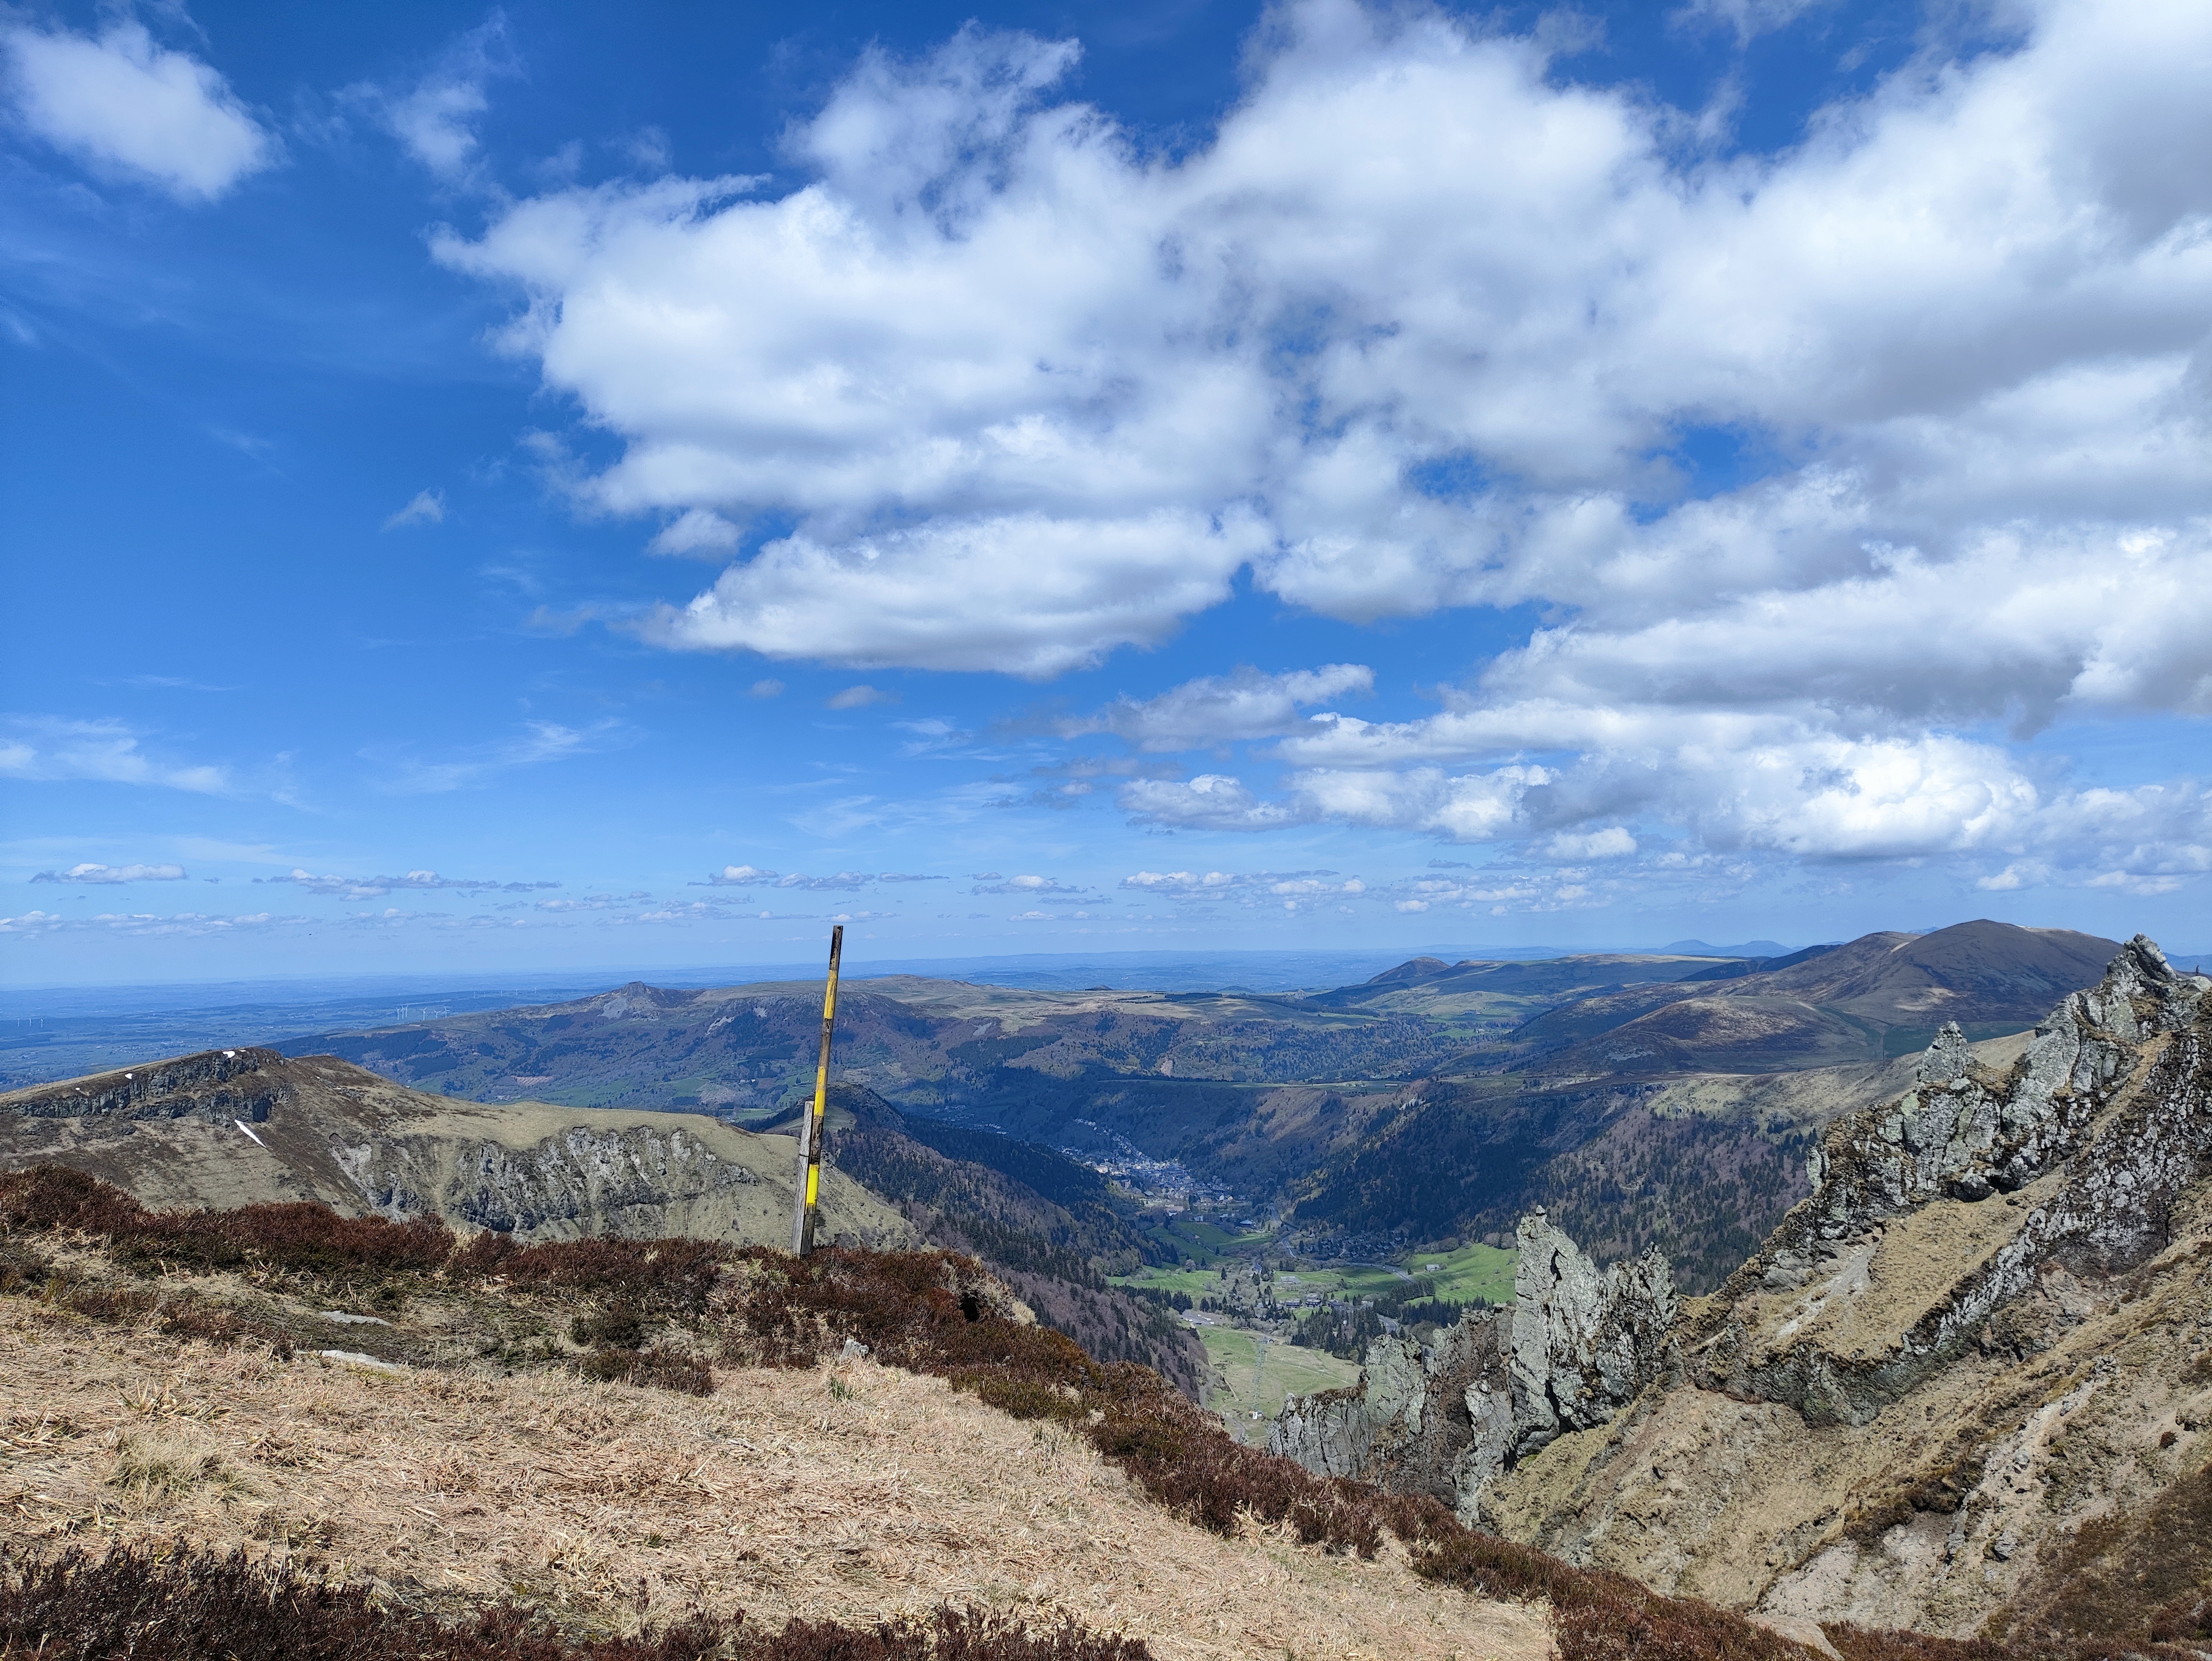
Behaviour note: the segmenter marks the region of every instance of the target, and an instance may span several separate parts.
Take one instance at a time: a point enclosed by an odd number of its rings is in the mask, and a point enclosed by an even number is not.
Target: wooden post
[[[823,1128],[843,928],[836,924],[832,932],[816,1086],[811,1111],[803,1116],[799,1125],[792,1251],[799,1257],[810,1254],[813,1244]]]

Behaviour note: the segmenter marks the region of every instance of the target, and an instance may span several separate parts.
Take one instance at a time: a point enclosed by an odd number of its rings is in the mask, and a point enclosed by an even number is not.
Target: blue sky
[[[1023,951],[1818,940],[1985,916],[2202,946],[2209,928],[2212,498],[2212,12],[2184,0],[1933,5],[1708,0],[1679,7],[1047,6],[781,7],[25,5],[3,11],[0,488],[10,620],[0,742],[0,980],[15,986],[399,970],[790,962],[843,917],[856,960]]]

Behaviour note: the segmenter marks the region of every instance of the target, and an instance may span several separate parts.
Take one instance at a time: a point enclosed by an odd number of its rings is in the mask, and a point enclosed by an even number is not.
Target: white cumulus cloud
[[[441,257],[531,296],[507,339],[627,447],[583,492],[613,511],[793,514],[800,525],[653,627],[664,644],[1048,675],[1164,633],[1222,597],[1240,565],[1282,597],[1348,618],[1542,599],[1620,624],[1852,590],[1901,617],[1902,587],[1875,593],[1901,557],[1942,570],[2008,536],[2068,583],[2148,533],[2188,558],[2212,473],[2203,440],[2212,318],[2211,180],[2156,158],[2202,153],[2212,131],[2202,87],[2212,20],[2185,0],[2112,9],[2076,0],[2021,7],[2023,45],[1954,64],[1919,61],[1815,122],[1807,143],[1774,159],[1680,157],[1664,113],[1632,96],[1552,83],[1541,41],[1487,33],[1443,15],[1310,0],[1279,15],[1249,93],[1209,143],[1175,163],[1139,155],[1098,111],[1049,97],[1073,46],[969,30],[918,63],[870,54],[792,146],[814,181],[769,199],[746,180],[674,179],[539,196]],[[1684,432],[1735,433],[1778,459],[1767,482],[1687,501],[1672,453]],[[2021,611],[1996,631],[2027,656],[2064,659],[2080,628]],[[2197,658],[2154,677],[2127,650],[2114,682],[2166,686]],[[1797,9],[1769,3],[1716,9],[1747,27]]]
[[[743,648],[777,657],[813,657],[862,666],[908,665],[933,669],[985,669],[1042,678],[1096,661],[1113,647],[1164,640],[1185,616],[1227,598],[1231,575],[1265,545],[1264,532],[1250,514],[1232,510],[1221,516],[1163,509],[1126,520],[1055,518],[1030,512],[943,522],[829,543],[804,533],[771,543],[682,608],[664,605],[642,624],[646,639],[678,648]]]
[[[11,21],[0,24],[0,42],[8,59],[8,87],[18,120],[47,143],[94,163],[149,180],[181,200],[204,202],[221,198],[241,179],[273,164],[282,153],[277,140],[232,92],[224,76],[190,54],[159,46],[142,24],[128,20],[112,22],[96,37]]]
[[[445,236],[438,257],[520,296],[504,343],[621,448],[611,465],[566,476],[586,509],[658,518],[665,551],[732,557],[714,585],[639,625],[663,647],[1047,678],[1164,639],[1245,580],[1289,604],[1354,622],[1476,606],[1535,608],[1545,623],[1419,721],[1367,723],[1333,706],[1367,689],[1357,666],[1210,678],[1064,724],[1160,753],[1275,738],[1285,773],[1263,787],[1227,771],[1127,780],[1119,800],[1146,823],[1231,830],[1333,822],[1553,847],[1559,858],[1632,861],[1650,817],[1723,850],[1813,859],[1955,857],[1998,881],[2179,882],[2203,837],[2193,786],[2100,794],[2031,768],[2004,739],[2084,715],[2212,716],[2212,170],[2175,161],[2212,153],[2212,12],[2195,0],[2020,0],[1997,46],[1931,29],[1910,63],[1813,118],[1801,143],[1768,155],[1682,144],[1682,113],[1550,74],[1554,33],[1516,36],[1442,11],[1294,0],[1256,40],[1245,93],[1207,139],[1172,157],[1141,150],[1103,113],[1058,94],[1078,46],[970,28],[914,61],[870,52],[788,145],[802,183],[678,177],[553,191],[503,206],[477,240]],[[1694,0],[1675,23],[1758,34],[1818,9],[1810,0]],[[767,517],[792,528],[743,557],[735,527]]]

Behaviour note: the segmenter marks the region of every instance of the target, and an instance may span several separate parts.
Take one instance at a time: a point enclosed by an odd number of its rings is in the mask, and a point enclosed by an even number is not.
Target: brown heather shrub
[[[66,1167],[48,1165],[0,1174],[0,1232],[74,1232],[106,1238],[118,1262],[204,1270],[255,1264],[325,1277],[377,1280],[445,1272],[472,1282],[499,1275],[517,1285],[627,1296],[651,1311],[700,1313],[730,1251],[714,1243],[681,1238],[641,1241],[601,1238],[520,1248],[506,1235],[480,1234],[465,1246],[444,1224],[423,1218],[397,1224],[377,1217],[343,1217],[323,1205],[307,1202],[250,1205],[230,1211],[151,1212],[109,1183]]]
[[[159,1301],[154,1294],[134,1287],[119,1287],[58,1279],[49,1283],[48,1299],[53,1305],[104,1323],[125,1324],[135,1323],[155,1311]]]
[[[801,1259],[757,1246],[737,1255],[755,1266],[754,1281],[734,1310],[737,1328],[727,1345],[732,1358],[774,1366],[807,1366],[848,1338],[864,1343],[883,1361],[934,1373],[945,1333],[956,1325],[973,1324],[967,1310],[981,1308],[961,1281],[963,1269],[980,1283],[986,1276],[973,1261],[934,1252],[865,1252],[835,1247]]]
[[[643,1317],[635,1305],[626,1299],[619,1299],[601,1311],[580,1312],[572,1319],[570,1331],[573,1341],[580,1344],[601,1346],[634,1351],[643,1348],[646,1336]]]
[[[743,1661],[1150,1661],[1150,1651],[1141,1640],[1094,1634],[1066,1617],[1056,1627],[1032,1630],[1013,1616],[941,1607],[925,1620],[902,1619],[865,1629],[794,1620],[773,1638],[757,1638],[732,1651]]]
[[[52,1260],[27,1244],[0,1235],[0,1294],[31,1293],[45,1284],[54,1270]]]
[[[2212,1636],[2212,1595],[2195,1594],[2179,1598],[2154,1611],[2145,1623],[2145,1632],[2154,1642],[2203,1649]]]
[[[452,1624],[376,1600],[368,1587],[312,1578],[283,1565],[252,1565],[238,1552],[225,1557],[189,1554],[181,1542],[167,1555],[118,1548],[96,1558],[78,1548],[45,1563],[0,1548],[0,1661],[670,1661],[728,1657],[729,1661],[1150,1661],[1141,1641],[1091,1633],[1069,1621],[1036,1631],[1010,1617],[941,1608],[928,1616],[860,1628],[795,1620],[778,1633],[744,1632],[742,1618],[726,1623],[702,1616],[636,1637],[569,1638],[530,1610],[501,1604]]]
[[[1822,1629],[1845,1661],[2015,1661],[2018,1652],[2002,1645],[1980,1640],[1957,1640],[1901,1631],[1872,1631],[1848,1622],[1825,1623]]]
[[[457,1256],[454,1267],[465,1274],[482,1275],[478,1264],[488,1259],[493,1271],[514,1285],[597,1293],[628,1299],[649,1312],[702,1314],[708,1307],[708,1297],[731,1255],[729,1249],[712,1242],[683,1238],[639,1240],[599,1238],[518,1248],[484,1244],[507,1237],[483,1236]]]
[[[501,1264],[523,1250],[509,1233],[486,1232],[478,1232],[449,1258],[446,1266],[447,1273],[471,1281],[487,1281],[501,1273]]]
[[[442,1224],[424,1220],[398,1225],[378,1218],[343,1218],[325,1206],[307,1202],[258,1204],[225,1212],[149,1212],[122,1191],[85,1174],[60,1166],[43,1165],[0,1175],[0,1227],[34,1231],[72,1231],[106,1238],[117,1261],[125,1265],[209,1270],[258,1262],[296,1272],[354,1278],[429,1273],[453,1254],[456,1238]]]
[[[1425,1497],[1399,1500],[1390,1524],[1412,1548],[1416,1571],[1427,1578],[1497,1598],[1549,1600],[1563,1661],[1802,1661],[1800,1648],[1735,1614],[1695,1600],[1666,1597],[1617,1573],[1576,1567],[1526,1545],[1464,1528],[1439,1501]]]
[[[586,1377],[603,1381],[618,1381],[641,1387],[653,1387],[700,1396],[713,1394],[714,1378],[711,1366],[704,1360],[667,1349],[639,1350],[602,1345],[580,1361],[580,1369]]]
[[[249,1206],[232,1212],[214,1214],[222,1234],[245,1254],[257,1254],[276,1266],[311,1274],[377,1276],[430,1273],[442,1267],[455,1250],[457,1238],[441,1223],[422,1218],[398,1225],[379,1218],[343,1218],[319,1203],[293,1202]]]
[[[136,1201],[118,1189],[79,1171],[55,1165],[42,1165],[0,1175],[0,1228],[37,1231],[70,1230],[94,1235],[113,1236],[137,1225],[147,1215]]]

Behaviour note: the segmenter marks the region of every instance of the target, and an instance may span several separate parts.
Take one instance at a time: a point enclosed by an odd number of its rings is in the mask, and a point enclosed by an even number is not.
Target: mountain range
[[[1808,1141],[1828,1118],[1894,1086],[1894,1068],[1948,1019],[1976,1040],[2023,1030],[2066,989],[2093,983],[2118,944],[2077,934],[1978,921],[1919,935],[1890,933],[1768,958],[1603,953],[1513,960],[1414,958],[1346,988],[1300,995],[1011,989],[899,976],[849,983],[840,1001],[837,1073],[913,1121],[943,1120],[1109,1160],[1160,1162],[1280,1214],[1305,1250],[1380,1238],[1507,1240],[1522,1210],[1543,1202],[1605,1256],[1660,1245],[1692,1290],[1715,1287],[1799,1196]],[[772,983],[697,991],[630,984],[590,998],[292,1040],[289,1049],[331,1052],[408,1086],[466,1097],[711,1112],[739,1126],[771,1124],[811,1087],[820,994],[811,983]]]
[[[748,1131],[705,1116],[525,1102],[488,1105],[410,1090],[338,1059],[247,1048],[182,1057],[0,1096],[0,1171],[58,1162],[112,1183],[155,1208],[184,1209],[306,1201],[397,1220],[428,1216],[532,1242],[611,1235],[636,1238],[683,1236],[763,1246],[788,1243],[797,1147],[790,1135]],[[898,1114],[870,1092],[841,1085],[828,1123],[830,1140],[821,1196],[821,1238],[876,1248],[946,1244],[990,1261],[1042,1314],[1105,1359],[1140,1360],[1196,1396],[1203,1355],[1180,1323],[1105,1282],[1103,1271],[1133,1268],[1157,1250],[1111,1207],[1104,1177],[1050,1150],[944,1126],[957,1151],[945,1153],[908,1135]]]

